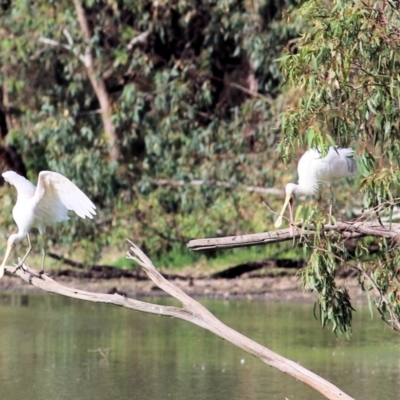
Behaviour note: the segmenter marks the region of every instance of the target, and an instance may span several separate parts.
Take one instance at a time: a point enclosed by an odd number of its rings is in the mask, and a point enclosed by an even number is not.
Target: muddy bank
[[[314,302],[316,298],[315,294],[304,291],[298,277],[293,273],[274,272],[273,276],[263,274],[263,269],[255,271],[245,272],[234,278],[219,278],[195,276],[182,273],[178,274],[165,274],[171,282],[191,296],[199,298],[232,299],[242,299],[268,301],[295,301]],[[140,271],[131,271],[121,274],[117,277],[113,276],[106,276],[103,272],[63,270],[48,274],[58,282],[66,286],[98,293],[113,293],[117,292],[132,298],[169,296],[161,290]],[[23,281],[18,277],[7,274],[0,281],[0,290],[16,292],[22,292],[39,291]],[[354,278],[348,277],[338,279],[338,284],[346,286],[354,303],[366,302],[366,298],[359,288]]]

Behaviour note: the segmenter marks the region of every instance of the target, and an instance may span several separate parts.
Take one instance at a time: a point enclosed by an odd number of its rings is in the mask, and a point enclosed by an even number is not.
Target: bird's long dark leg
[[[381,200],[382,200],[379,196],[378,199],[378,206],[376,206],[372,209],[374,210],[378,221],[381,226],[384,227],[383,223],[382,223],[380,215],[379,210],[382,209],[382,204]],[[390,211],[391,209],[390,218],[390,224],[392,223],[391,222],[393,209],[391,206]],[[390,225],[390,229],[391,229],[391,225]]]
[[[41,235],[43,241],[43,245],[41,250],[42,256],[42,262],[40,274],[43,274],[44,272],[44,267],[46,252],[46,246],[47,242],[44,234]]]
[[[332,215],[333,201],[333,195],[332,188],[329,184],[330,196],[330,202],[329,213],[330,217]]]
[[[294,218],[294,200],[292,196],[290,199],[289,206],[290,220],[289,224],[290,223],[289,231],[290,235],[294,236],[294,227],[295,223]]]
[[[25,270],[23,267],[23,265],[26,259],[30,253],[32,249],[32,247],[29,233],[27,234],[28,244],[28,249],[24,256],[23,257],[20,261],[17,267],[17,269],[19,268],[23,268]]]

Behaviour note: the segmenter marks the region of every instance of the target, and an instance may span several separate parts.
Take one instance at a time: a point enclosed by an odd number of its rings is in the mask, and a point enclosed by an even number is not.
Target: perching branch
[[[290,234],[290,229],[275,230],[270,232],[265,232],[253,234],[241,235],[227,237],[213,238],[195,239],[188,242],[187,247],[194,251],[200,251],[212,249],[225,249],[241,247],[248,247],[258,245],[266,245],[272,243],[276,243],[291,240],[305,236],[309,236],[315,234],[312,229],[303,230],[299,225],[295,230],[294,235]],[[367,236],[383,237],[400,240],[400,224],[388,224],[380,225],[378,221],[360,222],[348,222],[342,221],[335,225],[324,225],[324,232],[334,231],[341,233],[344,238],[357,238]]]
[[[319,392],[329,399],[355,400],[334,385],[298,364],[281,356],[225,325],[203,306],[167,280],[160,274],[151,261],[135,244],[129,241],[130,247],[126,258],[136,261],[145,271],[151,280],[160,288],[181,302],[183,307],[165,306],[131,299],[117,294],[103,294],[90,292],[67,287],[58,283],[45,274],[41,275],[33,269],[24,265],[25,269],[6,266],[6,270],[17,275],[30,284],[44,291],[78,299],[95,302],[112,304],[138,311],[177,318],[190,322],[209,331],[226,340],[269,365],[305,383]]]

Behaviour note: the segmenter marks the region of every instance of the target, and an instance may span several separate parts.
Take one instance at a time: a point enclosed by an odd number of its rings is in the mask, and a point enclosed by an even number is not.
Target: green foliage
[[[318,303],[319,317],[322,327],[331,324],[333,332],[338,335],[343,333],[349,337],[351,333],[352,310],[354,312],[348,293],[344,287],[338,287],[336,283],[336,274],[347,265],[349,257],[345,246],[342,240],[341,235],[335,232],[324,232],[325,217],[313,220],[313,227],[315,228],[316,234],[311,237],[303,237],[302,243],[305,256],[308,261],[307,267],[299,272],[305,288],[314,291],[318,294]]]
[[[154,2],[146,0],[122,2],[83,1],[84,15],[88,24],[90,41],[82,28],[74,2],[62,1],[55,2],[37,1],[34,8],[24,0],[18,0],[4,5],[0,10],[3,23],[0,33],[1,82],[12,107],[9,140],[23,157],[30,178],[34,181],[40,169],[51,169],[61,172],[78,184],[98,205],[99,217],[91,228],[78,221],[61,228],[62,238],[55,234],[52,240],[61,244],[84,242],[92,256],[99,257],[101,247],[129,237],[145,245],[152,256],[184,245],[188,238],[219,232],[229,234],[260,229],[259,220],[233,210],[243,200],[240,193],[210,185],[193,188],[188,181],[195,179],[261,186],[273,186],[276,177],[272,171],[277,157],[273,152],[279,136],[275,128],[282,105],[279,95],[280,71],[275,59],[280,56],[283,46],[296,35],[295,25],[282,19],[284,8],[294,6],[292,1],[281,2],[270,0],[253,2],[250,7],[241,1],[225,2],[204,1]],[[120,157],[110,163],[110,145],[101,111],[102,104],[94,88],[95,80],[104,82],[111,106],[111,122],[115,130]],[[188,182],[187,185],[158,187],[161,179]],[[93,74],[86,65],[88,53],[92,59]]]
[[[375,305],[382,318],[391,328],[400,333],[399,323],[400,317],[400,301],[398,279],[398,261],[400,257],[400,252],[396,245],[387,241],[386,239],[382,239],[377,242],[379,249],[379,256],[374,260],[365,262],[359,266],[360,275],[359,276],[360,283],[364,291],[368,292],[371,291],[375,294]],[[363,251],[368,250],[364,248]]]
[[[129,236],[151,256],[167,262],[166,253],[176,254],[192,237],[217,236],[262,231],[271,226],[272,217],[260,202],[266,198],[240,190],[240,185],[270,187],[288,179],[275,151],[278,142],[279,155],[287,162],[295,157],[298,148],[319,146],[324,151],[332,144],[356,146],[359,167],[363,177],[360,188],[366,206],[380,212],[397,204],[400,154],[399,114],[400,18],[397,3],[354,0],[329,2],[316,0],[298,2],[273,0],[241,1],[155,2],[143,0],[121,2],[89,0],[82,2],[87,29],[83,29],[76,2],[39,0],[33,5],[25,0],[4,3],[0,9],[2,24],[0,31],[1,90],[0,111],[5,110],[9,132],[7,140],[22,156],[31,179],[42,169],[57,170],[75,181],[98,205],[99,215],[93,223],[75,221],[61,226],[51,238],[53,246],[66,246],[89,262],[98,259],[104,246],[121,247]],[[347,251],[345,238],[331,234],[318,234],[304,242],[304,251],[310,265],[302,272],[303,283],[319,294],[319,314],[323,326],[330,324],[336,333],[350,334],[352,308],[346,290],[334,281],[337,272],[349,266],[357,270],[364,287],[376,288],[385,300],[376,304],[384,319],[399,318],[394,267],[400,260],[390,244],[379,243],[379,250],[371,257],[368,241],[357,243],[354,256]],[[322,226],[333,222],[320,207],[307,205],[297,210],[305,219],[305,227],[322,232]],[[11,230],[10,212],[13,196],[7,187],[2,193],[5,204],[0,216],[4,229]],[[116,148],[118,157],[111,156]],[[281,82],[286,92],[281,94]]]
[[[281,119],[282,138],[278,149],[284,160],[289,161],[298,147],[318,147],[324,149],[333,144],[355,147],[362,179],[360,187],[366,209],[374,207],[377,213],[382,213],[387,206],[391,209],[399,202],[400,120],[400,78],[398,72],[400,65],[400,19],[398,2],[380,2],[353,0],[345,2],[338,0],[331,3],[320,0],[305,1],[298,9],[293,9],[289,17],[292,21],[302,19],[303,30],[295,46],[289,47],[280,59],[287,95],[291,97],[291,103]],[[377,308],[385,322],[400,332],[400,313],[398,297],[398,265],[400,258],[395,245],[390,245],[385,239],[365,240],[358,242],[352,255],[348,252],[346,237],[335,233],[323,233],[322,228],[329,221],[315,209],[305,207],[297,212],[305,218],[304,225],[316,229],[316,234],[310,239],[304,239],[305,256],[308,260],[308,265],[301,273],[304,286],[318,293],[319,316],[323,326],[330,324],[334,333],[350,335],[352,306],[344,285],[339,287],[335,280],[337,273],[346,268],[355,269],[365,290],[373,290]]]
[[[286,84],[301,91],[296,108],[292,108],[285,113],[282,119],[282,127],[285,132],[281,146],[281,150],[286,158],[299,145],[306,143],[311,146],[329,145],[331,141],[344,145],[350,142],[357,141],[364,152],[361,157],[370,156],[369,152],[374,148],[387,152],[390,163],[398,164],[399,114],[399,77],[393,73],[398,67],[400,62],[398,36],[399,22],[399,14],[396,8],[374,2],[369,6],[361,1],[355,0],[347,2],[336,1],[330,9],[321,0],[306,1],[296,12],[306,19],[309,26],[307,30],[297,43],[296,52],[289,53],[280,60]]]

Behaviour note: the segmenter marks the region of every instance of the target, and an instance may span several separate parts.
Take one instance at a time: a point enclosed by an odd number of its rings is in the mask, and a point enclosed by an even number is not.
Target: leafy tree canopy
[[[287,43],[297,35],[295,24],[282,19],[286,8],[294,7],[294,2],[270,0],[256,1],[123,1],[35,1],[15,0],[2,3],[1,12],[0,46],[2,91],[1,108],[7,122],[3,133],[4,147],[13,146],[22,158],[29,177],[34,180],[41,169],[56,170],[68,176],[87,192],[99,207],[100,215],[96,224],[61,227],[62,235],[53,236],[66,243],[85,236],[87,243],[96,243],[95,254],[106,244],[114,243],[129,232],[151,254],[164,252],[183,244],[193,237],[265,229],[266,211],[259,199],[247,192],[232,190],[238,184],[266,187],[274,185],[278,158],[275,151],[279,135],[277,119],[284,104],[279,87],[281,76],[276,60]],[[246,198],[248,203],[258,203],[260,212],[243,207]],[[193,179],[206,183],[199,186],[191,185]],[[10,224],[9,208],[3,211]],[[4,166],[13,167],[7,159]]]
[[[153,257],[183,246],[190,238],[266,230],[273,217],[260,205],[261,197],[248,191],[250,186],[267,187],[277,186],[295,176],[294,169],[289,179],[275,151],[276,146],[285,163],[298,157],[298,150],[318,146],[324,151],[332,144],[355,147],[363,177],[359,188],[365,202],[356,210],[347,206],[348,214],[360,215],[363,207],[382,213],[386,206],[391,210],[398,200],[399,162],[399,47],[400,23],[398,2],[358,0],[260,1],[120,1],[110,0],[38,1],[15,0],[1,2],[0,55],[0,135],[3,141],[0,151],[2,167],[16,169],[34,179],[41,169],[57,170],[71,178],[88,193],[99,207],[100,214],[95,224],[76,223],[60,228],[52,240],[84,247],[88,262],[99,256],[103,247],[130,236]],[[397,282],[399,253],[396,243],[386,238],[364,239],[350,244],[342,234],[324,233],[323,226],[330,221],[324,208],[304,206],[297,207],[307,226],[317,227],[317,234],[301,241],[308,267],[300,272],[305,286],[318,292],[320,318],[324,326],[329,324],[336,333],[351,332],[352,304],[345,287],[336,283],[335,276],[339,270],[348,269],[356,272],[364,289],[378,293],[376,305],[384,320],[400,332],[400,307]],[[2,220],[11,227],[12,192],[4,188]],[[350,204],[351,199],[344,192],[339,204]]]
[[[288,161],[299,146],[318,146],[326,151],[328,145],[354,146],[357,150],[359,166],[363,176],[360,189],[366,208],[375,207],[376,212],[382,213],[385,207],[392,208],[399,200],[399,178],[400,145],[399,122],[400,94],[400,28],[399,3],[390,1],[338,1],[331,2],[311,0],[304,3],[290,15],[292,19],[302,18],[304,22],[302,35],[286,52],[280,59],[285,83],[291,98],[291,105],[284,113],[281,120],[282,138],[279,147],[282,157]],[[344,287],[336,286],[334,278],[338,270],[348,268],[356,272],[365,291],[373,290],[377,296],[376,305],[384,320],[393,328],[400,332],[400,309],[398,277],[398,267],[400,255],[396,240],[384,238],[359,240],[350,253],[346,240],[340,235],[323,233],[322,227],[328,220],[314,209],[307,209],[304,214],[309,222],[320,228],[320,234],[303,242],[309,266],[301,272],[305,286],[319,293],[319,308],[322,324],[332,323],[332,329],[336,332],[350,333],[352,308],[350,299]],[[376,214],[367,214],[364,218],[376,218]]]

